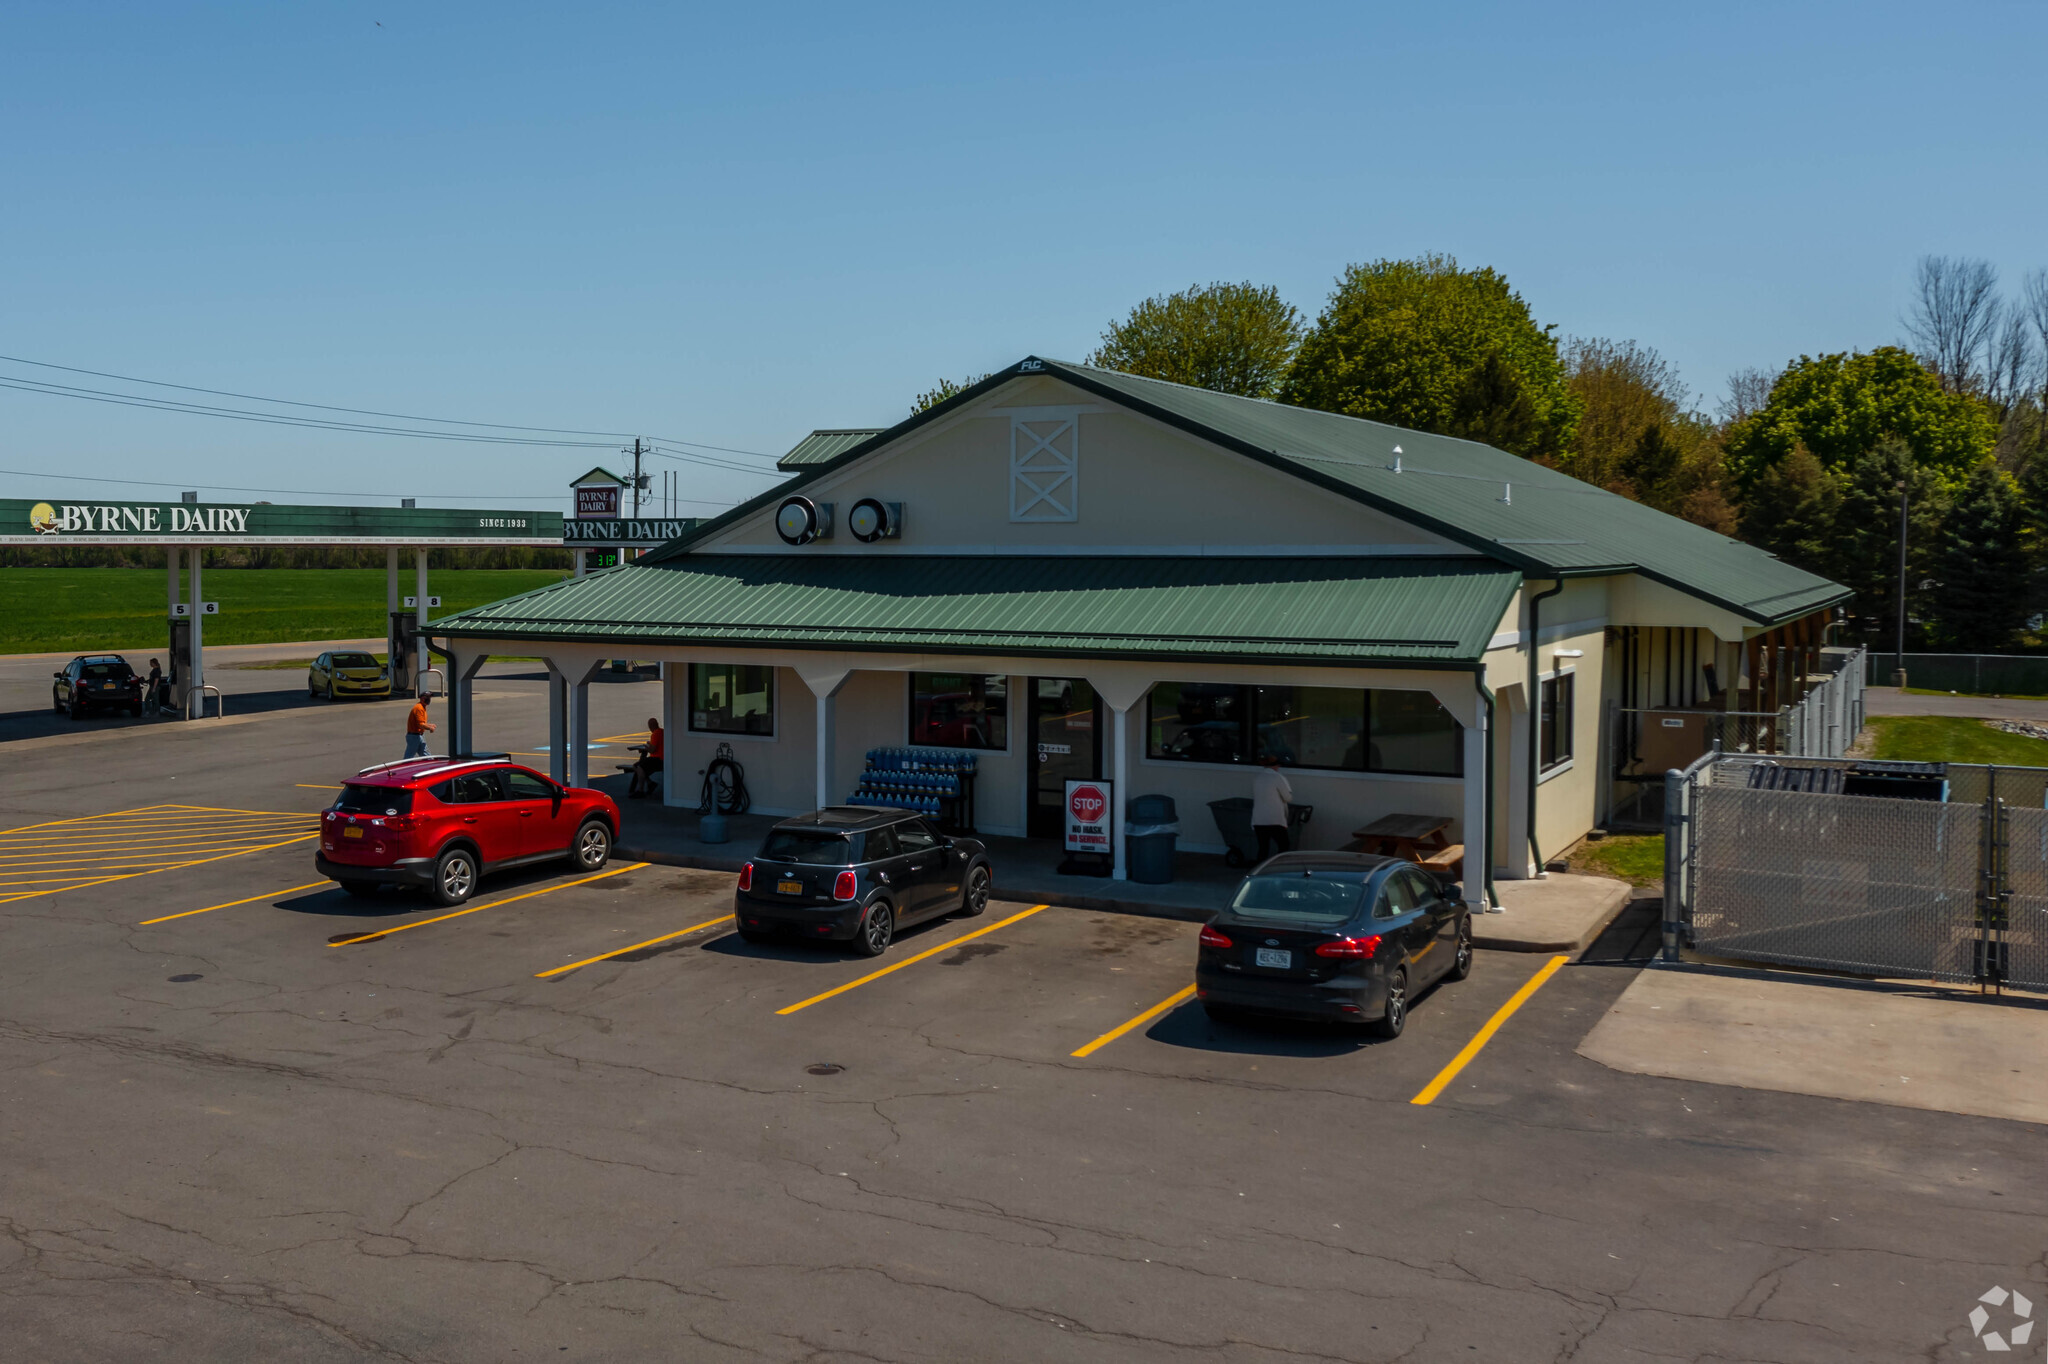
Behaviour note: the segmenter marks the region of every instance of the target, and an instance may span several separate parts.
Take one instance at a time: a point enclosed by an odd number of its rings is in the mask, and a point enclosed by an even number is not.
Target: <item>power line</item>
[[[301,496],[380,497],[418,496],[447,501],[469,501],[468,495],[372,493],[357,491],[286,489],[184,483],[56,474],[8,469],[0,469],[0,474],[42,480],[56,480],[134,486],[245,492]],[[537,495],[494,495],[492,501],[565,502],[564,494]],[[728,508],[736,503],[680,498],[674,500],[702,506]]]
[[[431,417],[277,398],[141,378],[0,354],[1,361],[133,383],[279,405],[435,424],[482,427],[490,429],[630,439],[635,433],[546,427]],[[657,436],[651,439],[675,445],[771,459],[775,456],[761,452],[718,446],[676,438]]]

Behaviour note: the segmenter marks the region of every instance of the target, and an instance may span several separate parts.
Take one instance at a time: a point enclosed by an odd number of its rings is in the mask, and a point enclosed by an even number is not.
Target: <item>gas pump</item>
[[[416,611],[396,611],[390,613],[390,625],[387,643],[392,696],[415,691],[417,680],[415,674],[417,656],[418,618]]]
[[[168,682],[172,704],[182,710],[184,698],[182,689],[191,673],[191,646],[192,620],[188,617],[171,617],[168,622],[170,630]],[[151,697],[148,703],[153,706],[159,703],[159,698]]]

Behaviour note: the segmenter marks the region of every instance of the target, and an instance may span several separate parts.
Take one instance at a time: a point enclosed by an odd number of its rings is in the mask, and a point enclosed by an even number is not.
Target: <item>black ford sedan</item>
[[[739,934],[748,941],[760,941],[780,932],[815,940],[849,942],[860,955],[877,956],[886,950],[899,927],[948,914],[978,915],[986,909],[992,889],[992,870],[985,846],[976,839],[943,835],[913,811],[842,805],[783,820],[769,831],[759,851],[741,870],[733,906]]]
[[[1239,1011],[1366,1023],[1385,1038],[1401,1035],[1410,999],[1437,979],[1463,980],[1472,965],[1472,932],[1459,886],[1447,886],[1406,860],[1365,854],[1301,852],[1274,856],[1242,881],[1229,909],[1212,919],[1201,931],[1196,976],[1197,994],[1212,1017],[1224,1017]]]

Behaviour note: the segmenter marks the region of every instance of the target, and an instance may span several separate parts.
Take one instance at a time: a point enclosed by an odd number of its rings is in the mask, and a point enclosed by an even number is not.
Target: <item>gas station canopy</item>
[[[218,503],[0,499],[0,545],[242,545],[462,547],[525,546],[559,548],[565,543],[562,513],[501,510],[287,505],[264,503]]]

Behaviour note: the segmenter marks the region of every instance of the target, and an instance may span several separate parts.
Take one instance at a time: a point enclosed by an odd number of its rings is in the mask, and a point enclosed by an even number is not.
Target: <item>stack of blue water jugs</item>
[[[939,816],[943,802],[960,798],[963,778],[971,776],[976,766],[975,755],[970,751],[912,747],[891,747],[873,749],[866,754],[867,765],[857,788],[847,803],[916,810],[927,815]]]

